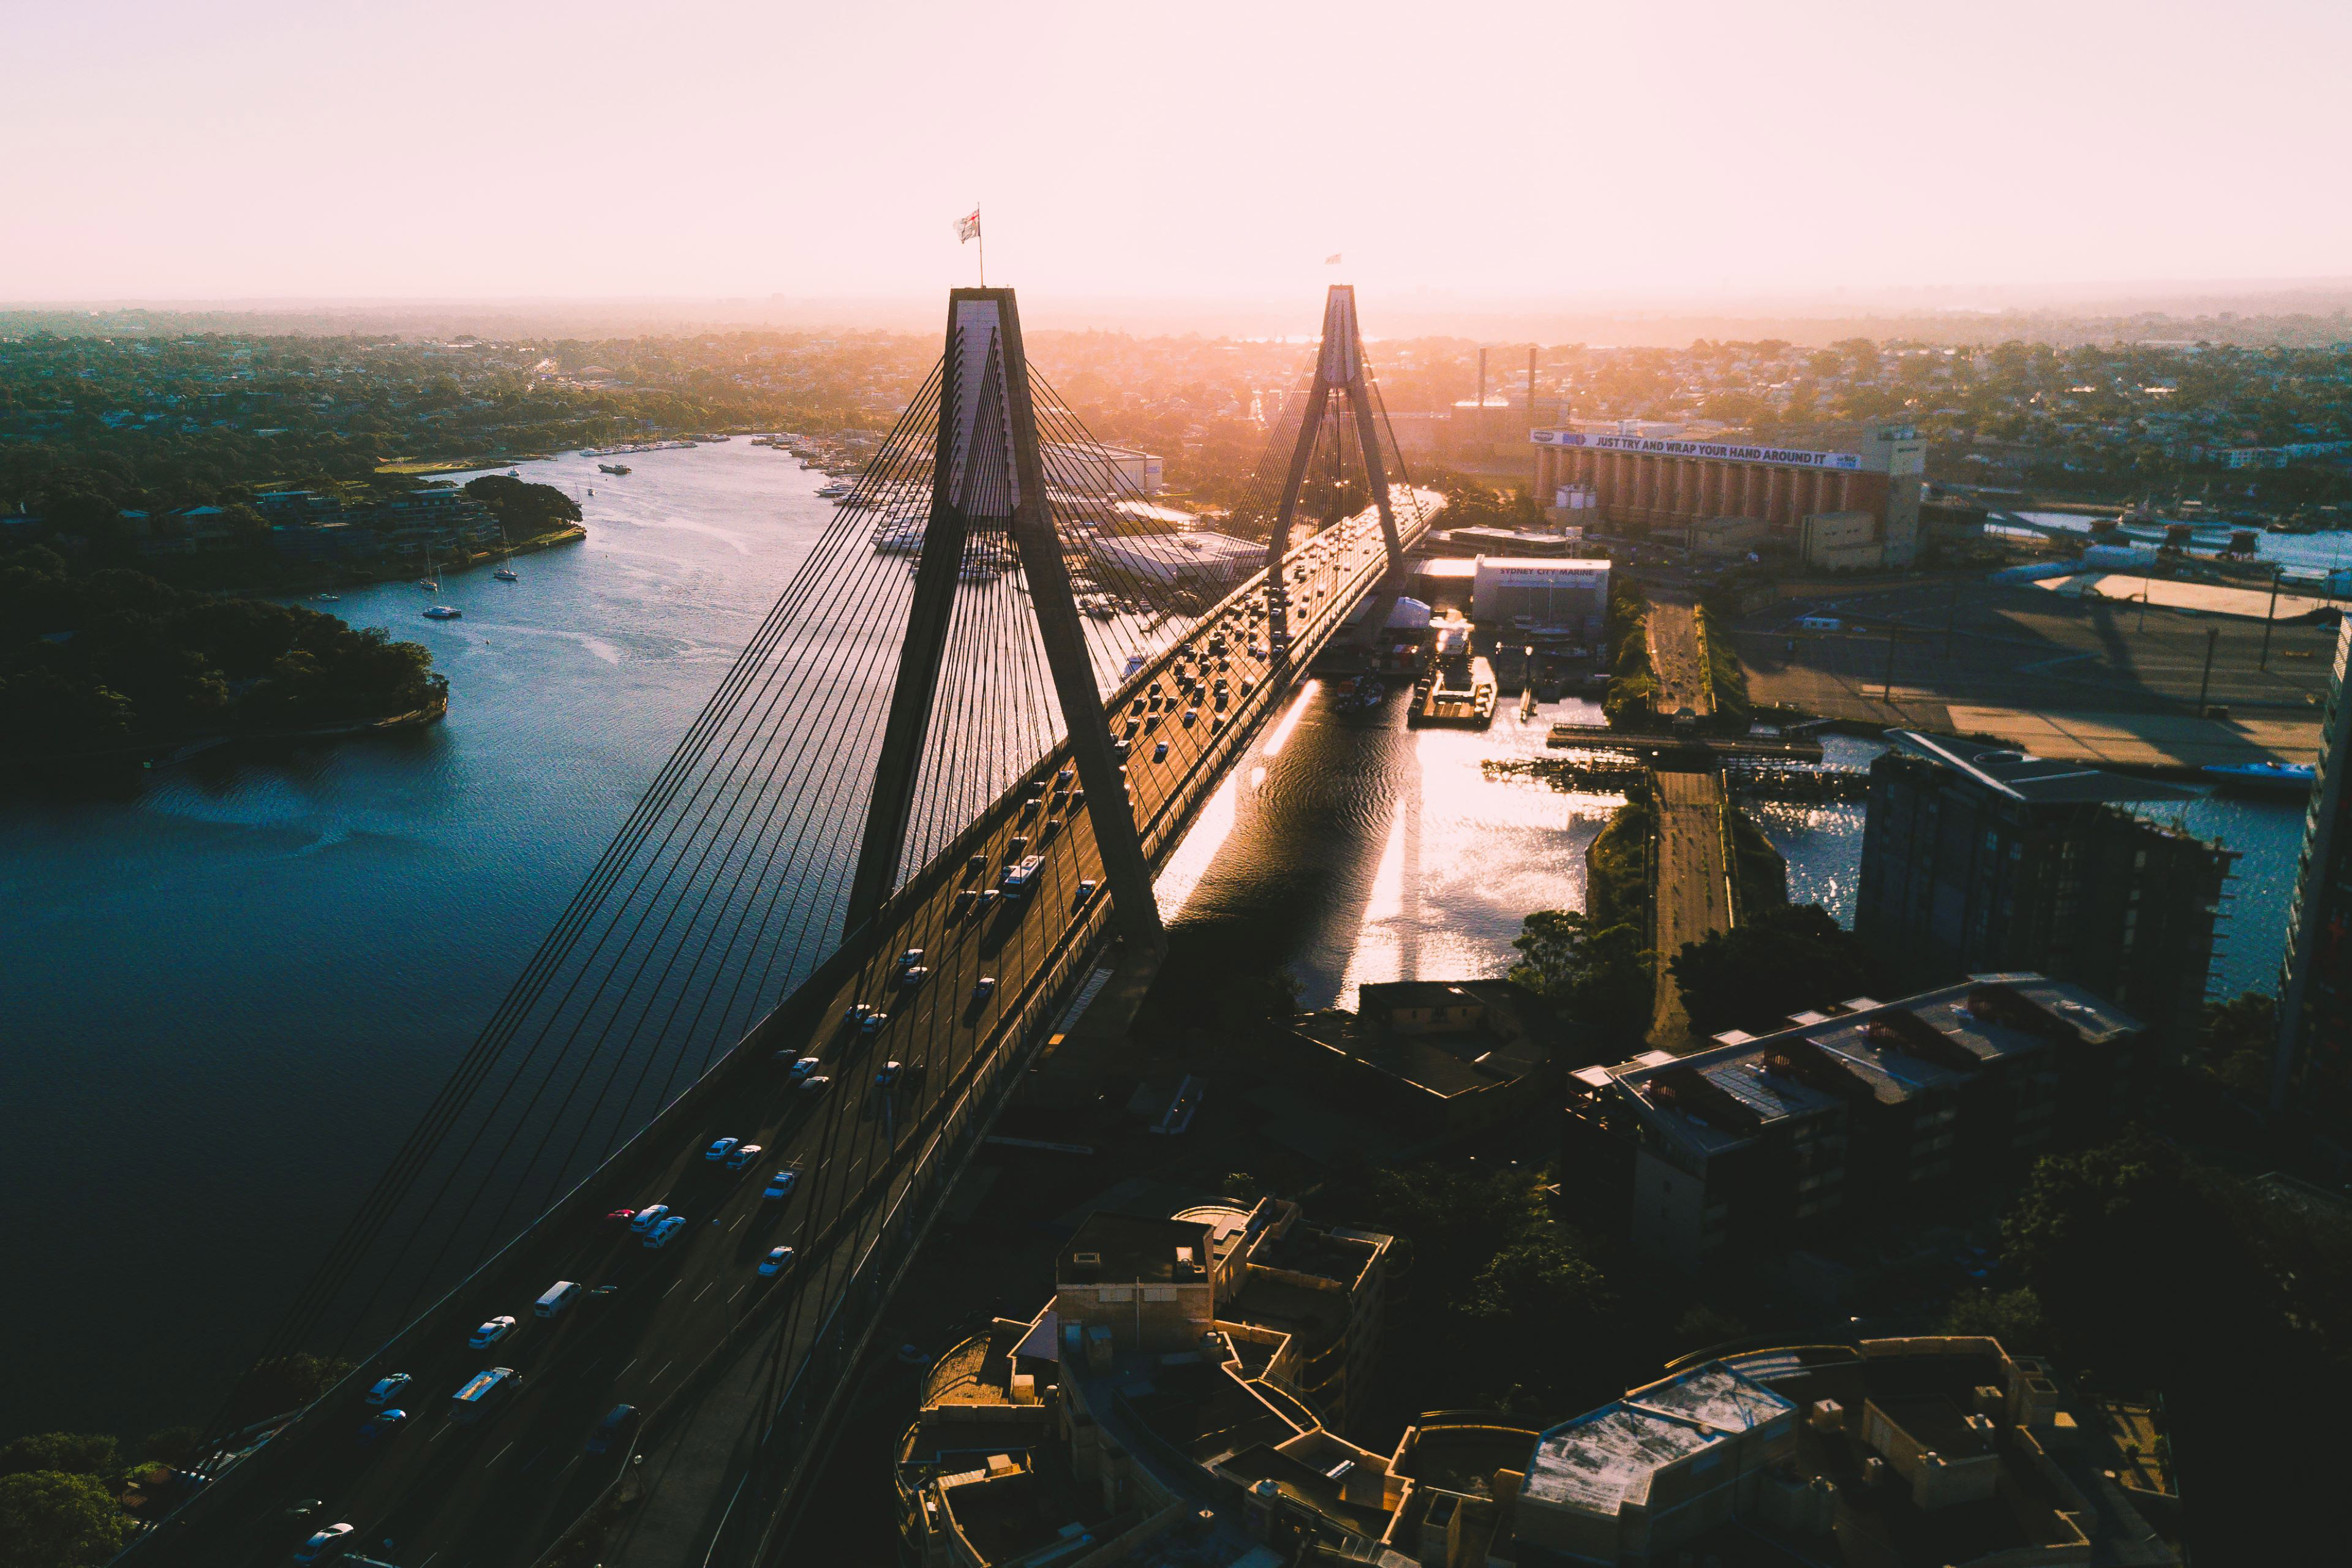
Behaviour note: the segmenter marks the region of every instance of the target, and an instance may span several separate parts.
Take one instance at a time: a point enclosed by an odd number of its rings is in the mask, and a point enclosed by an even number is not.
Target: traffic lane
[[[699,1279],[699,1283],[687,1300],[687,1312],[675,1326],[691,1328],[691,1310],[710,1296],[730,1260],[722,1258],[717,1265],[719,1274],[714,1275],[709,1267],[696,1268],[686,1258],[680,1258],[681,1275],[661,1296],[666,1299],[674,1295],[680,1286]],[[517,1407],[507,1414],[524,1420],[522,1425],[530,1426],[521,1404],[526,1400],[534,1410],[545,1410],[554,1402],[540,1391],[550,1383],[552,1366],[549,1364],[546,1351],[528,1358],[541,1364],[541,1377],[534,1381],[526,1371],[523,1390],[518,1397]],[[1082,828],[1062,837],[1069,861],[1069,869],[1076,874],[1099,871],[1099,858],[1092,842],[1091,823],[1087,821]],[[1149,767],[1148,776],[1160,784],[1160,796],[1164,800],[1170,792],[1168,784],[1189,774],[1207,748],[1205,744],[1197,743],[1185,749],[1190,754],[1179,759],[1173,747],[1168,763]],[[867,1172],[874,1150],[869,1148],[844,1158],[830,1172],[839,1182],[838,1189],[845,1196],[865,1184],[856,1179]],[[692,1163],[699,1157],[698,1149],[700,1140],[690,1140],[687,1147],[673,1151],[667,1168],[669,1189],[676,1189],[695,1173]],[[948,918],[943,905],[952,897],[952,890],[943,889],[940,896],[928,901],[925,909],[915,912],[927,918],[922,924],[931,929],[938,929]],[[730,1261],[740,1266],[745,1258],[764,1250],[765,1235],[772,1234],[755,1226],[734,1251],[739,1255]],[[788,1142],[797,1153],[801,1140],[815,1123],[815,1119],[803,1117],[793,1126],[789,1139],[767,1132],[769,1123],[762,1123],[751,1137],[777,1136],[780,1142]],[[953,1010],[939,1008],[936,1005],[924,1009],[916,1022],[926,1038],[940,1039],[936,1024]],[[746,1206],[729,1219],[722,1204],[722,1214],[713,1216],[712,1225],[718,1226],[725,1219],[724,1230],[731,1233],[741,1230],[757,1209]],[[1028,911],[1025,908],[1021,913],[1023,918],[1016,921],[1014,934],[1026,939],[1042,934],[1044,922],[1027,920]],[[641,1323],[636,1335],[642,1341],[658,1333],[664,1333],[674,1325],[670,1321],[656,1321]],[[583,1418],[589,1425],[606,1407],[601,1396],[591,1392],[583,1406],[588,1413]],[[1223,626],[1230,641],[1246,636],[1246,628],[1230,618]],[[736,1289],[724,1294],[730,1304],[741,1300],[748,1288],[740,1284]],[[608,1241],[603,1249],[607,1255],[604,1266],[612,1267],[611,1254],[626,1247],[625,1241],[616,1246]],[[951,1058],[955,1055],[953,1033],[951,1029],[940,1043],[945,1048],[945,1056]],[[959,983],[973,976],[974,970],[960,963],[954,979]],[[644,1359],[640,1355],[622,1366],[621,1377],[625,1379]],[[918,1086],[918,1094],[943,1091],[945,1071],[937,1089],[927,1085]],[[748,1172],[725,1173],[743,1182],[765,1173]],[[977,943],[971,948],[969,963],[975,965],[983,955]],[[502,1454],[521,1444],[522,1438],[513,1438],[499,1451]],[[444,1376],[459,1380],[471,1373],[461,1371],[448,1371]],[[578,1412],[563,1412],[557,1417],[567,1422],[578,1418]],[[1007,985],[1000,995],[1018,994],[1023,985]],[[972,1030],[970,1044],[975,1049],[981,1037],[979,1030]],[[467,1358],[457,1358],[445,1365],[458,1367],[467,1364]],[[786,1233],[797,1234],[800,1221],[785,1227]],[[494,1417],[486,1426],[493,1427],[508,1424]],[[668,1370],[666,1364],[652,1374],[656,1380]],[[1008,826],[998,837],[1008,839],[1013,836]],[[584,1273],[593,1271],[584,1262],[574,1270]],[[739,1197],[733,1201],[740,1206],[755,1202]],[[699,1227],[695,1227],[687,1234],[699,1240]],[[675,1194],[690,1202],[697,1201],[681,1191]],[[533,1454],[543,1452],[552,1444],[542,1444]],[[1045,879],[1053,883],[1064,882],[1065,877]],[[791,1102],[786,1100],[783,1114],[789,1118]],[[904,1124],[910,1128],[917,1119],[909,1116]],[[1018,965],[1025,971],[1036,961],[1033,958],[1030,963]],[[894,1140],[899,1135],[897,1127],[893,1126],[890,1132]],[[834,1157],[828,1155],[823,1163],[831,1166]],[[1246,660],[1253,667],[1261,668],[1256,660]],[[462,1429],[477,1433],[484,1428],[478,1427]],[[761,1163],[768,1163],[769,1155],[764,1152]],[[444,1430],[451,1426],[444,1415]],[[1003,943],[1000,939],[997,949],[1001,954]],[[1024,940],[1024,946],[1034,946],[1034,942]],[[961,951],[963,944],[956,942],[953,946]],[[656,1320],[660,1318],[660,1308],[656,1302]],[[593,1363],[587,1370],[593,1373],[598,1369]],[[848,1004],[845,1001],[836,1005],[845,1009]],[[689,1253],[701,1250],[689,1245]],[[942,937],[932,937],[933,942],[948,940]],[[849,1136],[855,1142],[854,1129]],[[846,990],[857,989],[855,984]],[[1011,977],[1000,977],[1001,982]],[[515,1359],[524,1359],[517,1353]]]

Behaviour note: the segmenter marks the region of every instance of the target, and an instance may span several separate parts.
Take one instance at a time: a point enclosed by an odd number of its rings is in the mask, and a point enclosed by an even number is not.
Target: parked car
[[[667,1246],[687,1225],[686,1217],[673,1215],[662,1220],[647,1236],[644,1244],[647,1249],[658,1249]]]
[[[502,1315],[491,1319],[479,1325],[470,1337],[468,1342],[470,1349],[483,1349],[499,1343],[509,1335],[517,1326],[517,1320],[511,1316]]]
[[[774,1278],[787,1271],[792,1266],[795,1256],[793,1248],[788,1246],[780,1246],[771,1249],[758,1268],[761,1277]]]
[[[364,1404],[373,1406],[389,1405],[413,1380],[408,1373],[395,1373],[387,1375],[372,1385],[364,1398]]]

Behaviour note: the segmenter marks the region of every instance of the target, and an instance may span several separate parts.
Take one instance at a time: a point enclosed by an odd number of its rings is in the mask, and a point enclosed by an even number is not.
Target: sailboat
[[[518,583],[520,578],[510,566],[511,546],[502,519],[499,523],[501,538],[500,563],[492,574],[495,580],[509,583]]]

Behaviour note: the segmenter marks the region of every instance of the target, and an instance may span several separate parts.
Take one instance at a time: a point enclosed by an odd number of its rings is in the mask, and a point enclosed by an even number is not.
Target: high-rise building
[[[1873,763],[1854,923],[1855,934],[1903,986],[1927,986],[1991,971],[2032,971],[2085,986],[2146,1021],[2168,1055],[2186,1051],[2199,1027],[2223,893],[2236,855],[2178,829],[2117,809],[2116,800],[2185,797],[2190,792],[1946,736],[1892,731],[1896,748]]]
[[[2352,658],[2352,619],[2341,626],[2324,719],[2317,776],[2310,797],[2297,879],[2290,908],[2280,987],[2279,1028],[2270,1088],[2271,1110],[2299,1112],[2321,1134],[2343,1143],[2352,1132],[2352,832],[2346,824],[2352,796],[2346,786],[2352,771],[2352,714],[2347,714],[2347,675]]]

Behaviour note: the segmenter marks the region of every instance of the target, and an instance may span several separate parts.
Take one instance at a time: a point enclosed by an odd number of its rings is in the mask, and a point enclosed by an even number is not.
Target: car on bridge
[[[1020,899],[1029,890],[1043,865],[1043,858],[1039,856],[1028,856],[1008,868],[1003,875],[1000,889],[1007,899]]]
[[[517,1321],[513,1316],[500,1315],[483,1322],[473,1332],[468,1341],[469,1348],[476,1349],[488,1348],[510,1335],[517,1326]]]
[[[1097,884],[1094,879],[1084,879],[1079,883],[1075,895],[1073,905],[1073,910],[1083,909],[1091,899],[1097,889]]]
[[[895,1086],[898,1080],[902,1069],[900,1062],[892,1060],[887,1062],[876,1074],[874,1081],[877,1087],[886,1089]]]
[[[762,1194],[763,1201],[780,1201],[789,1198],[797,1186],[799,1173],[797,1169],[788,1169],[775,1173]]]
[[[802,1082],[816,1073],[822,1067],[821,1058],[814,1056],[803,1056],[794,1060],[789,1071],[789,1079],[794,1082]]]
[[[929,968],[918,964],[902,969],[898,977],[898,984],[902,989],[912,990],[919,987],[930,973]]]
[[[358,1429],[358,1441],[363,1445],[373,1444],[393,1435],[402,1428],[409,1419],[409,1414],[403,1408],[394,1407],[379,1411]]]
[[[687,1220],[683,1215],[672,1215],[664,1219],[646,1235],[644,1245],[646,1249],[659,1249],[665,1247],[686,1227]]]
[[[799,1086],[802,1093],[805,1096],[813,1098],[822,1095],[830,1086],[831,1078],[822,1075],[815,1075],[803,1079]]]
[[[705,1161],[716,1163],[726,1159],[738,1146],[740,1141],[733,1137],[722,1137],[715,1142],[706,1152]]]
[[[311,1535],[293,1553],[293,1562],[302,1564],[320,1563],[341,1556],[349,1545],[355,1532],[355,1527],[346,1522],[331,1525]]]
[[[774,1278],[789,1270],[795,1258],[794,1249],[789,1246],[780,1246],[771,1249],[758,1268],[758,1273],[764,1278]]]
[[[364,1397],[364,1404],[373,1406],[382,1406],[391,1404],[413,1381],[409,1373],[394,1373],[385,1376],[372,1385]]]
[[[585,1441],[583,1451],[590,1455],[603,1455],[635,1431],[640,1421],[639,1408],[631,1405],[622,1404],[616,1405],[601,1418]]]
[[[1164,762],[1169,754],[1170,745],[1167,741],[1161,741],[1156,743],[1151,761],[1156,763]]]
[[[763,1146],[756,1143],[740,1144],[727,1158],[725,1163],[729,1170],[738,1172],[745,1169],[757,1161],[763,1151]]]
[[[877,1035],[888,1024],[889,1014],[879,1009],[869,1005],[865,1007],[863,1013],[858,1021],[858,1032],[865,1035]]]
[[[982,975],[976,980],[971,995],[972,1002],[976,1005],[984,1003],[990,999],[995,990],[997,983],[995,976]]]
[[[656,1205],[638,1211],[631,1223],[632,1230],[642,1234],[651,1230],[672,1213],[667,1205]]]

